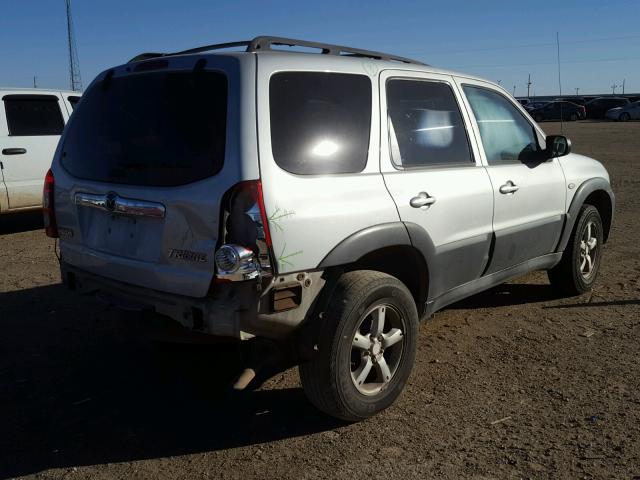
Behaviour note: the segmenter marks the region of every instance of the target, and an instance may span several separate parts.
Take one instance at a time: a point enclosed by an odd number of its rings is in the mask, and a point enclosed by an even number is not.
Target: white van
[[[41,208],[43,180],[50,165],[61,134],[66,123],[81,95],[80,92],[36,89],[16,89],[0,88],[0,155],[0,214]]]

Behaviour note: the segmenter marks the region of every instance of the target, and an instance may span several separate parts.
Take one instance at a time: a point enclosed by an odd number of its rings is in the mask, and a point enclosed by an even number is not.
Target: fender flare
[[[604,178],[600,177],[585,180],[577,189],[572,200],[566,215],[566,221],[556,251],[561,252],[565,250],[572,233],[576,221],[581,208],[588,196],[596,191],[603,191],[608,194],[611,204],[611,219],[609,231],[613,222],[613,218],[615,207],[615,196],[608,181]],[[605,239],[609,236],[605,234]]]
[[[411,240],[405,226],[402,222],[392,222],[375,225],[356,232],[345,238],[332,249],[324,258],[317,267],[320,269],[325,269],[329,267],[338,266],[356,262],[365,255],[371,252],[387,247],[402,245],[411,246]]]
[[[409,246],[414,248],[424,259],[426,270],[425,302],[430,295],[432,285],[439,285],[439,279],[438,272],[431,269],[436,255],[436,250],[433,242],[428,233],[420,226],[411,222],[402,222],[398,221],[372,226],[356,232],[343,240],[332,249],[318,265],[318,269],[322,269],[355,263],[367,254],[386,247],[401,246]]]

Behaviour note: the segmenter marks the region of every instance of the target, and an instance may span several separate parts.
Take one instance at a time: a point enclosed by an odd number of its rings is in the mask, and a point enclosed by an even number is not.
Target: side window
[[[80,99],[80,97],[78,96],[69,96],[67,98],[72,107],[72,109],[75,109],[77,104]]]
[[[537,160],[539,149],[537,134],[533,126],[510,101],[500,94],[485,88],[466,85],[463,88],[472,109],[477,122],[488,163],[492,165],[532,161]]]
[[[445,83],[434,81],[399,79],[390,79],[386,85],[389,127],[389,135],[392,159],[395,165],[401,167],[417,167],[459,164],[468,165],[473,162],[467,134],[461,114],[451,87]]]
[[[294,174],[331,174],[360,172],[364,169],[368,158],[372,105],[372,93],[371,80],[365,75],[318,72],[282,72],[272,75],[270,82],[270,115],[272,154],[279,167]]]
[[[33,136],[60,135],[64,127],[64,123],[57,97],[46,95],[22,95],[5,95],[3,99],[5,106],[9,135],[14,136]]]

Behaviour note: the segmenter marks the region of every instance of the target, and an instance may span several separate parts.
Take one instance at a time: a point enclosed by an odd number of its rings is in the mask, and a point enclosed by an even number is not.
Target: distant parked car
[[[532,110],[540,108],[549,103],[549,101],[533,101],[524,106],[525,109],[530,112]]]
[[[607,111],[613,108],[625,106],[630,103],[627,98],[619,97],[599,97],[590,101],[585,104],[586,114],[587,118],[592,119],[604,119]]]
[[[554,99],[554,101],[566,101],[579,105],[584,105],[587,101],[584,97],[572,96],[566,96],[568,97],[563,97]]]
[[[0,89],[0,214],[28,210],[38,209],[42,207],[42,189],[44,176],[51,165],[53,156],[61,134],[66,123],[80,97],[79,92],[35,89]]]
[[[574,121],[585,118],[585,107],[565,101],[553,101],[547,103],[541,107],[529,111],[530,115],[534,118],[537,123],[545,120],[567,120]]]
[[[624,121],[635,120],[640,119],[640,101],[637,101],[621,107],[616,107],[611,109],[606,112],[605,118],[611,120],[620,121]]]

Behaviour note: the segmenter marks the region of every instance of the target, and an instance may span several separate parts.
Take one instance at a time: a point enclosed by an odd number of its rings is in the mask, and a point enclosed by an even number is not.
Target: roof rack
[[[302,47],[321,50],[321,54],[344,56],[351,56],[383,60],[395,61],[410,64],[427,65],[422,62],[399,56],[378,52],[337,45],[279,37],[267,36],[259,36],[249,41],[240,41],[208,45],[177,52],[169,53],[143,53],[131,59],[128,63],[131,63],[154,58],[178,55],[191,54],[237,47],[246,47],[246,52],[254,52],[274,50],[272,46]]]

